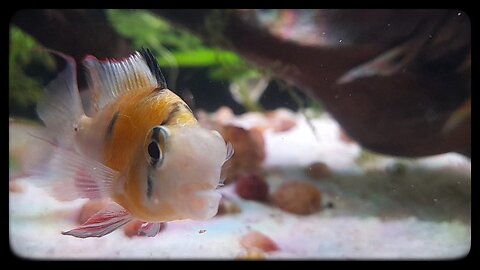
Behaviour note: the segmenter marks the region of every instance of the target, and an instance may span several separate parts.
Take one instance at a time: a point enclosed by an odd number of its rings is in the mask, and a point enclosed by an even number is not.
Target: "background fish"
[[[221,183],[220,176],[223,164],[233,155],[233,149],[218,132],[201,128],[187,104],[167,88],[166,82],[152,53],[147,49],[136,53],[121,61],[112,60],[100,61],[88,55],[83,62],[87,71],[92,99],[93,116],[85,116],[76,81],[74,59],[57,52],[67,60],[67,68],[52,82],[47,86],[44,100],[38,104],[37,113],[47,127],[50,138],[47,139],[53,147],[53,156],[41,173],[43,177],[39,183],[59,200],[72,200],[78,198],[103,199],[110,198],[111,204],[97,213],[80,226],[63,234],[79,237],[102,237],[134,219],[145,221],[141,229],[147,236],[154,236],[160,229],[159,222],[183,219],[208,219],[216,214],[221,196],[215,189]]]

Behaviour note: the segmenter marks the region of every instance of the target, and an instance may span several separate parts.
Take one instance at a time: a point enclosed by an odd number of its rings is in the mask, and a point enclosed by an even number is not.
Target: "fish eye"
[[[163,161],[163,156],[162,151],[158,142],[154,140],[151,140],[147,147],[147,158],[149,162],[152,167],[158,167]]]
[[[152,141],[148,146],[148,153],[151,159],[156,160],[158,160],[160,157],[160,149],[158,143],[154,141]]]
[[[166,151],[167,140],[169,136],[169,132],[167,128],[163,126],[154,126],[147,136],[145,145],[146,147],[145,151],[146,157],[152,167],[157,167],[161,165],[163,161],[164,157],[164,151]]]

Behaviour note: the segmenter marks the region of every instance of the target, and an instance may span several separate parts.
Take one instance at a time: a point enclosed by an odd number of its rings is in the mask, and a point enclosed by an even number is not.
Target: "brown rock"
[[[235,190],[238,195],[244,199],[260,201],[265,201],[268,196],[268,185],[262,177],[256,174],[250,174],[241,177],[237,179],[236,183]]]
[[[267,236],[257,231],[251,231],[245,235],[240,239],[240,243],[242,247],[246,248],[248,250],[260,250],[264,252],[270,252],[279,250],[279,248],[275,242],[273,241]]]
[[[284,132],[289,130],[297,125],[296,120],[292,112],[282,109],[276,109],[278,110],[267,112],[266,111],[265,116],[269,121],[270,123],[270,127],[276,132]]]
[[[263,251],[256,249],[249,249],[239,256],[236,257],[236,259],[243,260],[261,260],[265,259],[265,255]]]
[[[456,129],[446,133],[440,132],[442,126],[448,122],[450,114],[471,97],[471,18],[464,12],[452,9],[424,10],[420,9],[408,10],[347,10],[319,9],[307,12],[311,15],[308,25],[316,34],[297,37],[291,36],[292,27],[300,25],[306,11],[297,9],[285,10],[273,22],[259,19],[264,14],[255,9],[224,11],[221,17],[223,43],[253,63],[271,69],[273,74],[292,85],[296,86],[311,98],[318,100],[348,133],[356,141],[369,150],[384,154],[411,157],[425,156],[454,151],[471,156],[471,121],[469,116]],[[202,10],[189,17],[189,10],[170,10],[158,9],[153,12],[186,27],[207,39],[211,39],[206,22],[219,10]],[[323,33],[328,33],[328,39],[323,37]],[[292,18],[292,22],[284,23]]]
[[[123,227],[124,233],[127,237],[131,237],[130,238],[138,235],[138,231],[140,228],[143,222],[138,220],[136,220],[130,222]]]
[[[332,174],[332,173],[329,167],[325,163],[321,162],[315,162],[306,168],[306,174],[311,177],[317,179],[322,179],[330,177]]]
[[[249,130],[239,127],[230,125],[226,125],[219,130],[225,141],[230,142],[235,150],[233,157],[225,164],[226,172],[226,179],[225,184],[229,182],[233,179],[244,174],[258,171],[261,169],[262,163],[266,156],[263,136],[260,130],[254,129]]]
[[[311,214],[320,210],[321,208],[321,193],[314,185],[306,183],[300,182],[289,182],[280,186],[273,195],[273,203],[280,208],[285,211],[296,214],[302,215],[306,215]]]

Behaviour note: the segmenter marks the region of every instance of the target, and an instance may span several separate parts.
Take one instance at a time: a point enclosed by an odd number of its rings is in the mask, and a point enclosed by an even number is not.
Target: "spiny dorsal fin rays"
[[[146,48],[141,48],[140,53],[144,58],[151,72],[154,74],[160,89],[165,89],[167,88],[167,84],[162,72],[156,59],[150,49]]]
[[[120,61],[112,60],[101,61],[93,56],[88,56],[84,59],[83,63],[86,68],[89,81],[89,87],[94,93],[97,110],[102,108],[116,99],[120,95],[128,91],[145,88],[150,88],[154,89],[159,88],[163,89],[162,87],[165,83],[160,83],[157,79],[162,73],[154,73],[156,69],[160,70],[159,69],[154,57],[151,53],[137,52],[127,58]],[[158,67],[153,68],[156,64]]]

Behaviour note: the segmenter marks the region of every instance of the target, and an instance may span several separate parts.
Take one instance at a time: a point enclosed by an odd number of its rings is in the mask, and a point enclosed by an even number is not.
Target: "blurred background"
[[[270,110],[282,106],[297,110],[301,104],[295,101],[287,91],[282,88],[262,70],[249,64],[236,53],[205,42],[195,35],[146,10],[24,10],[13,15],[10,33],[10,63],[9,114],[36,120],[35,106],[42,93],[42,89],[62,68],[61,63],[57,64],[54,58],[41,48],[48,47],[74,56],[79,64],[87,54],[95,55],[98,59],[127,57],[131,52],[143,48],[150,48],[156,56],[171,89],[188,101],[194,109],[203,109],[211,112],[226,104],[237,114],[252,111]],[[250,97],[246,88],[253,80],[262,82],[258,90],[262,95]],[[78,73],[80,89],[87,87],[81,66]],[[232,84],[242,87],[239,93],[230,90]],[[305,95],[296,91],[302,102],[306,102]],[[62,36],[55,36],[52,32],[52,28],[59,32]],[[75,31],[81,27],[81,34]]]
[[[224,104],[237,113],[272,109],[281,106],[297,110],[304,107],[328,110],[344,128],[347,134],[367,148],[380,153],[402,156],[423,156],[454,151],[470,156],[470,68],[471,36],[468,15],[457,10],[202,10],[23,10],[14,14],[11,21],[9,88],[10,113],[34,118],[33,104],[41,96],[40,86],[51,78],[48,73],[55,69],[55,61],[39,48],[43,46],[72,55],[79,64],[88,53],[100,58],[126,57],[131,51],[144,47],[150,47],[158,58],[168,80],[169,86],[196,108],[214,111]],[[78,67],[78,77],[81,90],[86,85],[82,68]]]
[[[277,258],[455,258],[467,255],[470,249],[471,163],[471,30],[469,15],[463,10],[372,10],[230,9],[216,10],[160,9],[116,10],[112,9],[38,10],[19,10],[11,17],[9,36],[9,101],[10,137],[9,142],[11,247],[21,257],[86,258],[177,258],[202,257],[252,259]],[[64,63],[45,50],[50,49],[70,55],[76,60],[79,89],[82,94],[87,87],[82,61],[86,55],[93,55],[99,59],[123,58],[142,48],[150,48],[156,57],[171,89],[189,104],[203,127],[217,130],[235,147],[235,155],[230,161],[219,214],[210,221],[171,222],[154,240],[136,236],[132,226],[101,239],[89,239],[83,242],[60,235],[59,230],[80,222],[100,208],[98,202],[78,201],[66,204],[55,201],[23,180],[25,167],[32,162],[32,142],[28,132],[42,127],[34,108],[43,95],[43,87],[63,69]],[[88,247],[105,246],[102,252]],[[42,239],[36,239],[39,228],[43,232]],[[84,104],[88,104],[88,96],[82,95]]]

